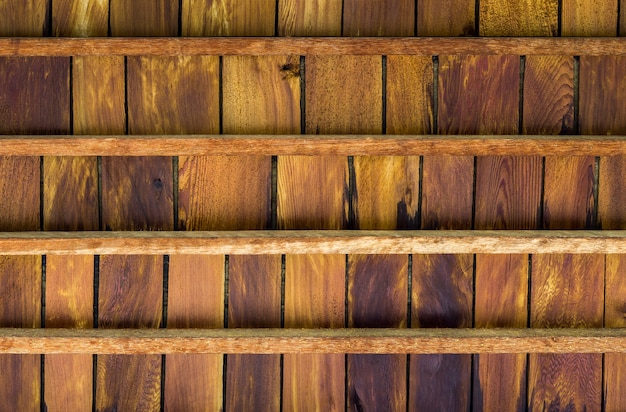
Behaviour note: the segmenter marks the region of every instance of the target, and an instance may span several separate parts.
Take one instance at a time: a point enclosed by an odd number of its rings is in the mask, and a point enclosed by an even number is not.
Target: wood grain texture
[[[387,56],[386,107],[386,134],[425,134],[432,133],[433,117],[433,62],[430,56]]]
[[[109,0],[56,0],[52,2],[52,36],[85,37],[106,37],[108,32],[109,14]]]
[[[161,256],[145,256],[131,257],[122,256],[101,256],[100,261],[98,307],[98,328],[157,328],[161,322],[162,310],[162,279],[163,269]],[[160,410],[161,377],[161,357],[157,355],[102,355],[97,358],[96,409],[107,409]]]
[[[229,262],[229,281],[228,328],[281,327],[281,260],[276,256],[231,256]],[[227,357],[226,394],[225,410],[235,411],[255,409],[264,410],[278,410],[280,406],[280,357],[268,355],[235,355]]]
[[[595,327],[602,326],[604,302],[604,257],[600,255],[573,256],[569,255],[535,255],[533,259],[533,270],[531,310],[531,327]],[[529,375],[529,407],[538,408],[548,405],[552,407],[597,410],[601,409],[602,355],[578,354],[556,355],[538,354],[530,356]]]
[[[606,1],[598,0],[586,1],[588,0],[564,0],[562,6],[561,18],[562,20],[561,27],[562,25],[561,34],[564,36],[617,36],[618,7],[618,0],[610,0]]]
[[[167,327],[172,328],[222,328],[224,324],[224,255],[197,256],[189,255],[176,255],[169,258],[168,309]],[[223,406],[223,355],[183,354],[179,355],[167,355],[166,360],[164,391],[164,409],[172,411],[185,410],[189,411],[218,410]]]
[[[522,127],[523,133],[535,135],[540,134],[560,134],[565,135],[574,133],[574,59],[570,57],[550,56],[527,56],[525,65],[523,91],[523,121]]]
[[[48,34],[49,29],[46,19],[48,0],[10,0],[3,1],[0,5],[0,36],[12,36],[16,37],[21,36],[44,36]]]
[[[275,35],[276,0],[216,0],[209,3],[203,0],[182,0],[182,36],[271,36]]]
[[[345,255],[289,255],[285,255],[285,303],[284,322],[286,328],[342,328],[345,324],[345,280],[346,260]],[[342,410],[344,406],[345,358],[342,354],[336,355],[314,356],[303,354],[284,356],[283,377],[283,409],[288,410],[306,409],[318,405],[322,405],[330,410]]]
[[[479,19],[479,35],[485,36],[558,36],[558,19],[559,5],[557,0],[526,0],[522,1],[510,0],[504,1],[489,0],[480,2]]]
[[[130,2],[123,0],[109,0],[110,4],[109,9],[110,30],[112,36],[177,36],[179,31],[178,23],[179,17],[179,1],[171,0],[138,0]]]
[[[8,57],[27,56],[172,56],[195,55],[250,56],[279,55],[302,55],[335,56],[345,55],[362,56],[416,55],[425,56],[442,55],[499,56],[508,55],[611,56],[622,56],[626,54],[622,38],[571,37],[567,38],[540,38],[518,37],[499,38],[481,37],[445,38],[425,37],[394,38],[302,37],[250,37],[160,38],[0,38],[0,56]]]
[[[343,36],[398,36],[409,37],[414,35],[415,22],[415,12],[416,2],[409,0],[386,0],[370,2],[364,2],[357,0],[345,0],[343,3]]]
[[[442,1],[432,0],[423,0],[417,2],[417,36],[473,36],[478,34],[475,28],[475,2],[470,0],[446,0]]]
[[[625,314],[626,304],[623,297],[626,289],[626,283],[622,275],[626,269],[626,258],[622,255],[606,255],[605,265],[605,309],[604,326],[612,328],[623,328],[626,324],[626,318]],[[610,354],[608,353],[604,355],[604,386],[602,389],[604,393],[604,400],[607,410],[618,410],[626,408],[626,400],[623,389],[626,384],[626,377],[623,371],[626,364],[626,357],[622,354]]]
[[[286,0],[278,2],[278,36],[341,36],[342,18],[342,1],[338,0]]]

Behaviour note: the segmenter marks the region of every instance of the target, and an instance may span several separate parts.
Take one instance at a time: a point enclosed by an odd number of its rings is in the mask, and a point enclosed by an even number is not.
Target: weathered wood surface
[[[626,353],[626,328],[531,328],[527,329],[511,328],[389,328],[310,328],[304,329],[284,328],[174,329],[133,328],[115,329],[30,329],[0,328],[0,352],[24,354],[41,353],[90,354],[95,352],[114,356],[119,359],[132,355],[142,354],[150,357],[154,354],[212,354],[216,353],[243,354],[300,354],[428,354],[473,354],[477,353],[506,354],[577,354]],[[268,380],[267,384],[278,384]]]
[[[558,24],[559,4],[557,0],[525,0],[521,1],[513,0],[487,0],[479,2],[479,36],[538,36],[545,37],[558,35]]]
[[[168,0],[136,0],[131,2],[123,0],[109,0],[109,17],[110,35],[115,36],[177,36],[179,32],[178,24],[179,6],[180,2]]]
[[[110,0],[55,0],[51,2],[51,22],[52,26],[51,30],[53,36],[85,37],[107,37],[109,26],[109,12]]]
[[[181,31],[183,36],[273,36],[275,32],[276,10],[276,0],[219,0],[208,3],[202,0],[186,0],[181,2],[182,8],[181,20],[182,26]]]
[[[277,20],[279,36],[340,36],[342,27],[342,2],[335,0],[282,0],[278,2],[278,18]]]
[[[505,55],[598,56],[620,56],[626,54],[624,38],[595,38],[591,37],[545,38],[511,37],[502,38],[482,37],[463,38],[445,37],[360,38],[342,37],[296,37],[286,38],[250,37],[164,38],[140,38],[117,37],[110,38],[0,38],[0,56],[81,56],[88,55],[111,56],[144,56],[229,55],[250,56],[275,55],[324,55],[328,56],[349,55],[368,55],[372,56],[391,55],[420,55],[424,56],[443,55],[486,55],[501,56]]]
[[[0,3],[0,36],[44,36],[49,35],[49,28],[47,16],[48,0],[7,0]]]
[[[617,36],[618,10],[618,0],[610,0],[589,2],[582,0],[567,0],[562,2],[561,19],[561,36]]]
[[[412,0],[385,0],[373,2],[364,2],[357,0],[345,0],[343,3],[343,17],[342,36],[377,36],[406,37],[414,35],[416,21],[415,18],[415,12],[416,2]],[[325,33],[326,36],[330,35]]]

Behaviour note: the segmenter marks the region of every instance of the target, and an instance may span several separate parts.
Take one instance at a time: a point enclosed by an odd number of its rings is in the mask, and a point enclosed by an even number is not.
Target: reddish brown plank
[[[408,37],[414,35],[416,2],[411,0],[388,0],[368,2],[364,2],[357,0],[345,0],[343,3],[343,36],[401,36]]]
[[[275,34],[276,0],[215,0],[208,3],[202,0],[182,0],[182,32],[184,36],[271,36]]]
[[[48,34],[47,15],[48,0],[9,0],[3,1],[0,5],[0,36],[11,36],[15,37],[22,36],[44,36]]]
[[[422,0],[417,2],[417,36],[472,36],[477,34],[475,27],[475,1],[471,0]]]
[[[342,16],[342,2],[337,0],[283,0],[278,2],[278,36],[341,36]]]
[[[178,26],[179,14],[179,1],[175,0],[137,0],[133,1],[119,0],[109,0],[110,4],[109,9],[110,30],[112,36],[177,36],[179,30]]]
[[[558,36],[558,19],[559,5],[557,0],[526,0],[522,1],[512,0],[488,0],[480,2],[479,19],[479,35],[484,36]]]
[[[65,58],[9,58],[0,60],[0,91],[0,133],[31,133],[38,131],[44,133],[67,133],[69,129],[69,60]],[[0,187],[0,209],[2,217],[0,224],[1,230],[40,230],[40,159],[36,157],[10,157],[0,159],[0,173],[2,183]],[[3,257],[0,269],[3,294],[6,298],[2,300],[2,327],[39,327],[41,323],[41,256],[24,256],[20,257]],[[9,371],[1,376],[3,392],[0,396],[6,408],[16,410],[37,410],[40,406],[40,356],[34,355],[23,356],[3,355],[0,359],[0,370]]]
[[[281,262],[274,256],[231,256],[229,262],[228,326],[237,328],[270,327],[281,327]],[[248,410],[252,409],[274,411],[280,409],[280,357],[273,355],[235,355],[227,357],[226,395],[226,410],[233,411]]]
[[[591,37],[606,36],[617,36],[618,7],[618,0],[595,0],[591,1],[579,0],[565,0],[562,2],[561,21],[561,32],[562,36],[587,36]]]
[[[100,37],[106,37],[108,32],[109,14],[109,0],[56,0],[52,2],[52,36],[89,37],[97,36]]]

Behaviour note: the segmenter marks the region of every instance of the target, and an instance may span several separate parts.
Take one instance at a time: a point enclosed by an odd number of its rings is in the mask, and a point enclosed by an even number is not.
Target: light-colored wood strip
[[[202,156],[287,155],[326,156],[334,155],[375,156],[397,155],[401,156],[420,155],[471,156],[500,155],[523,156],[591,155],[611,157],[626,154],[626,136],[581,136],[571,137],[538,135],[534,136],[510,135],[300,135],[183,135],[102,136],[98,135],[74,136],[8,136],[0,136],[0,156],[22,156],[31,155],[54,156]]]
[[[278,2],[278,36],[340,36],[342,23],[342,0],[282,0]]]
[[[202,0],[181,0],[182,12],[181,18],[182,28],[182,35],[188,36],[273,36],[275,32],[276,0],[213,0],[209,2]]]
[[[419,328],[405,329],[270,329],[43,329],[25,329],[3,328],[0,332],[0,353],[22,354],[47,353],[83,354],[91,353],[125,355],[130,354],[235,353],[240,354],[300,354],[313,353],[336,354],[354,353],[371,354],[434,354],[509,353],[626,353],[626,329],[622,328],[488,329],[448,329],[444,328],[426,329]]]
[[[564,36],[617,36],[618,10],[618,0],[563,0],[561,15],[562,25],[561,34]]]
[[[479,18],[479,35],[484,36],[558,36],[558,0],[484,0],[480,3]]]
[[[580,55],[593,56],[626,55],[626,41],[622,38],[593,38],[589,37],[571,38],[521,38],[517,37],[501,38],[484,37],[480,38],[414,37],[390,38],[347,38],[329,37],[313,38],[309,37],[287,38],[227,38],[219,37],[197,38],[140,38],[118,37],[114,38],[0,38],[0,56],[78,56],[82,55],[135,56],[226,55],[246,55],[250,56],[291,54],[298,55],[484,55]]]
[[[230,254],[234,255],[313,254],[435,254],[466,253],[505,254],[550,254],[559,253],[582,254],[613,254],[626,253],[626,231],[549,231],[519,230],[501,231],[483,230],[417,231],[411,230],[389,231],[266,231],[192,231],[184,232],[154,231],[116,232],[112,231],[94,232],[0,232],[0,249],[4,255],[121,254],[144,254],[148,255],[171,254]]]
[[[51,2],[52,12],[52,32],[53,36],[91,37],[98,36],[107,37],[109,18],[109,8],[110,0],[56,0]]]

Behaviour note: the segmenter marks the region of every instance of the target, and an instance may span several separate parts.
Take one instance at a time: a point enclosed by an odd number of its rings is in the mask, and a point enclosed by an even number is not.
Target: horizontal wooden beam
[[[480,135],[476,136],[458,135],[156,135],[126,136],[65,135],[61,136],[0,136],[0,156],[194,156],[217,155],[420,155],[458,155],[462,156],[505,155],[523,156],[580,155],[609,156],[626,155],[626,136],[574,136]]]
[[[264,354],[297,353],[437,354],[504,353],[626,353],[626,329],[119,329],[0,329],[0,353],[23,354],[170,354],[181,353],[245,353]]]
[[[153,255],[172,254],[230,254],[257,255],[280,254],[456,254],[470,253],[485,254],[525,254],[562,253],[583,254],[606,253],[613,254],[626,253],[626,231],[467,231],[461,230],[439,231],[418,231],[414,230],[398,231],[225,231],[219,232],[197,231],[79,232],[0,232],[0,254],[4,255],[115,254],[149,254]]]
[[[160,56],[191,55],[284,55],[288,54],[303,55],[508,55],[626,55],[626,38],[528,38],[478,38],[474,37],[450,38],[443,37],[377,38],[345,38],[338,37],[304,38],[252,37],[238,38],[208,37],[205,38],[0,38],[0,56],[70,56],[93,55]]]

